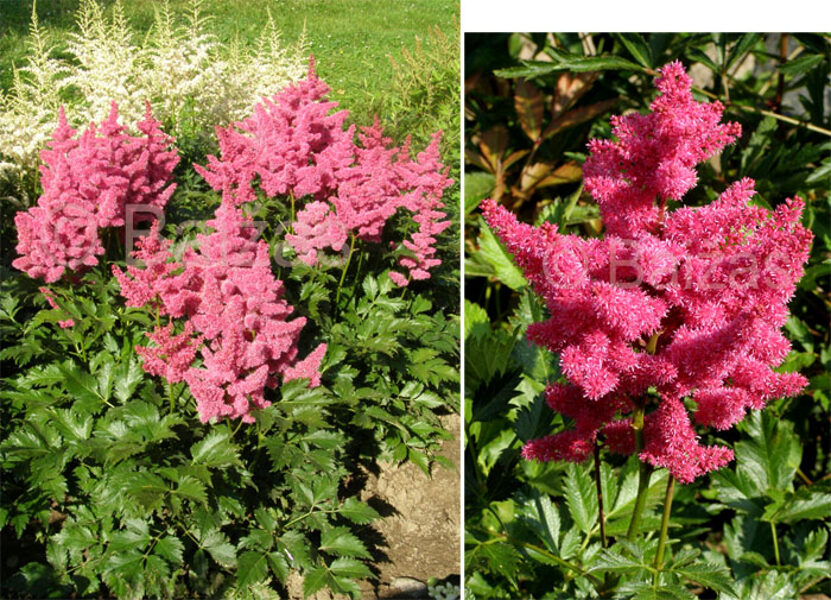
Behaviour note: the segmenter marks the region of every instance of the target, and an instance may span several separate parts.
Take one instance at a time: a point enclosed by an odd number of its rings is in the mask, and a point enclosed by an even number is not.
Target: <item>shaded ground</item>
[[[378,550],[376,554],[379,558],[374,567],[378,575],[378,582],[362,582],[363,599],[368,600],[399,598],[427,598],[424,585],[431,576],[440,579],[460,573],[460,479],[459,416],[454,414],[443,418],[444,427],[454,435],[454,439],[443,443],[442,452],[455,466],[455,470],[435,466],[432,478],[428,479],[418,467],[409,463],[403,465],[381,464],[379,474],[368,474],[361,499],[373,505],[385,517],[376,523],[370,538]],[[302,581],[298,578],[288,585],[293,598],[302,598]],[[312,596],[313,600],[329,600],[334,597],[327,591]]]

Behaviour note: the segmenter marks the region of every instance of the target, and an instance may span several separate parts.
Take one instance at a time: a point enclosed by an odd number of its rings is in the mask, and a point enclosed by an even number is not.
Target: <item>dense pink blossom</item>
[[[652,103],[650,114],[633,113],[612,117],[612,133],[618,140],[592,140],[589,145],[591,155],[585,163],[584,172],[586,187],[598,202],[607,232],[624,236],[632,236],[655,227],[659,219],[660,205],[669,199],[678,200],[698,182],[694,166],[716,153],[739,136],[741,129],[737,123],[719,124],[724,107],[718,102],[700,103],[695,101],[691,92],[692,81],[679,61],[675,61],[662,68],[655,84],[661,93]]]
[[[664,398],[656,411],[647,416],[644,426],[644,434],[645,446],[640,455],[641,459],[657,467],[667,467],[672,475],[682,483],[689,483],[699,476],[722,467],[733,459],[733,451],[723,446],[703,446],[698,443],[698,438],[690,422],[688,414],[680,399]]]
[[[269,406],[264,391],[290,379],[308,378],[312,387],[320,384],[319,366],[327,346],[321,343],[305,360],[298,361],[297,341],[306,320],[302,317],[289,319],[294,310],[282,297],[284,285],[272,274],[268,243],[254,241],[255,229],[247,224],[240,209],[225,201],[207,224],[214,231],[197,236],[198,249],[187,248],[180,264],[173,261],[166,242],[161,242],[151,235],[140,240],[135,255],[145,263],[145,268],[128,267],[128,275],[115,271],[130,305],[150,304],[162,315],[185,318],[183,332],[174,336],[170,327],[158,328],[150,337],[156,346],[139,349],[145,370],[152,374],[164,376],[168,381],[186,381],[197,403],[200,418],[205,422],[213,418],[240,418],[247,423],[253,421],[252,410]]]
[[[354,127],[343,128],[349,112],[342,110],[331,113],[338,103],[325,100],[330,88],[315,74],[314,62],[310,61],[309,71],[306,79],[289,85],[271,99],[265,98],[255,107],[253,115],[244,120],[216,130],[222,158],[210,156],[207,167],[195,167],[215,190],[221,191],[232,203],[238,205],[255,200],[254,179],[258,177],[261,188],[269,196],[287,196],[292,193],[297,198],[310,195],[319,200],[327,199],[336,189],[336,171],[352,163]]]
[[[348,231],[341,221],[333,217],[331,207],[328,203],[320,201],[314,201],[307,204],[297,215],[297,219],[294,225],[294,233],[286,235],[286,239],[291,243],[298,254],[298,258],[307,264],[314,265],[318,263],[318,251],[329,247],[336,252],[342,249],[348,237]]]
[[[426,148],[412,159],[408,142],[398,147],[385,135],[378,119],[356,135],[355,126],[345,127],[348,111],[333,111],[338,103],[326,100],[330,88],[316,76],[312,62],[306,79],[289,86],[270,99],[263,99],[249,118],[217,130],[221,157],[210,156],[206,167],[195,166],[214,189],[223,193],[224,200],[238,206],[256,199],[255,181],[268,197],[284,197],[302,207],[286,239],[298,253],[299,259],[311,265],[317,264],[319,252],[327,248],[339,252],[350,235],[369,242],[380,242],[384,225],[400,208],[410,212],[418,228],[401,244],[407,254],[398,261],[404,272],[392,272],[391,277],[401,286],[410,281],[429,278],[431,269],[442,262],[434,256],[437,237],[451,224],[443,212],[442,194],[452,182],[439,158],[440,131]]]
[[[155,345],[151,347],[137,346],[136,351],[141,358],[144,370],[150,374],[164,377],[169,383],[181,382],[194,360],[201,342],[201,337],[194,338],[192,322],[186,321],[183,333],[173,334],[173,324],[171,323],[163,327],[158,325],[153,332],[145,334]]]
[[[666,200],[679,200],[696,182],[695,166],[738,136],[738,124],[719,124],[722,106],[695,102],[690,93],[690,80],[678,62],[663,67],[657,81],[660,93],[649,114],[612,118],[617,141],[592,141],[585,169],[586,184],[600,206],[606,228],[604,239],[562,235],[552,223],[535,227],[519,222],[511,212],[491,201],[483,202],[483,213],[548,309],[549,319],[528,326],[527,338],[559,355],[561,369],[570,384],[548,386],[548,406],[574,420],[575,428],[527,443],[522,453],[528,459],[581,461],[600,435],[612,451],[631,454],[636,450],[630,414],[633,400],[647,404],[640,460],[665,468],[685,483],[732,460],[732,451],[720,446],[701,446],[683,400],[690,397],[694,422],[723,431],[741,420],[749,409],[762,409],[770,399],[797,394],[807,383],[800,374],[774,372],[791,348],[781,329],[787,318],[787,307],[810,251],[811,233],[800,224],[803,201],[790,198],[772,211],[752,204],[753,182],[746,178],[731,185],[712,204],[667,211]]]
[[[179,159],[175,150],[169,150],[172,139],[161,131],[159,122],[153,119],[148,103],[145,119],[136,125],[143,136],[130,136],[118,122],[117,108],[114,102],[109,117],[98,125],[92,123],[80,136],[68,125],[62,108],[59,114],[59,122],[47,149],[42,152],[41,181],[44,190],[36,206],[25,212],[19,212],[15,218],[18,235],[17,251],[20,256],[12,264],[32,277],[51,282],[58,280],[67,269],[73,271],[96,265],[104,250],[99,234],[99,229],[124,226],[126,204],[141,204],[163,207],[175,189],[175,184],[169,184],[170,176]]]

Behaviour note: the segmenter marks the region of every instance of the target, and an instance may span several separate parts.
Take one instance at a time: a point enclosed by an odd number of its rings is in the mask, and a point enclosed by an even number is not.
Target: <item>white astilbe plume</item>
[[[14,70],[12,85],[8,93],[0,95],[0,164],[3,178],[11,180],[24,178],[37,168],[39,154],[55,127],[61,92],[66,86],[66,68],[50,56],[54,47],[47,44],[45,33],[40,28],[34,9],[27,42],[28,60],[25,66]]]
[[[75,59],[76,64],[72,65],[68,81],[80,91],[85,106],[78,116],[79,125],[85,125],[92,121],[99,122],[105,119],[109,113],[112,100],[118,104],[119,112],[126,123],[135,123],[144,115],[146,99],[154,100],[143,87],[141,73],[147,66],[147,50],[135,44],[120,1],[116,0],[111,19],[107,19],[101,6],[94,0],[81,0],[76,19],[79,32],[71,34],[67,50]]]
[[[153,67],[141,71],[144,86],[155,100],[154,109],[163,121],[179,129],[185,113],[192,122],[224,124],[224,111],[217,109],[218,101],[226,92],[221,87],[225,62],[216,58],[217,43],[214,37],[204,30],[210,20],[201,14],[201,0],[193,0],[187,15],[185,26],[176,23],[170,9],[169,2],[165,1],[157,9],[155,21],[147,41],[147,55]]]
[[[306,36],[305,25],[300,37],[291,47],[284,46],[281,41],[281,35],[268,9],[268,21],[258,40],[256,52],[248,69],[242,70],[247,81],[244,87],[248,92],[248,101],[241,111],[240,115],[233,118],[236,120],[248,115],[256,104],[264,97],[270,97],[282,90],[286,83],[302,79],[306,74],[308,66],[309,46]]]

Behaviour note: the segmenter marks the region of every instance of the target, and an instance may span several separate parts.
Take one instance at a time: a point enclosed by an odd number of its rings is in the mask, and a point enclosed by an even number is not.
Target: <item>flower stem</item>
[[[667,484],[660,533],[657,551],[654,562],[655,572],[653,576],[653,585],[659,585],[660,570],[663,565],[664,553],[667,536],[670,517],[674,486],[674,478],[670,473]]]
[[[594,448],[594,468],[595,482],[597,491],[598,507],[598,517],[600,529],[602,547],[607,549],[608,545],[606,532],[606,528],[603,501],[603,497],[601,484],[600,465],[600,450],[599,443],[595,439]]]
[[[649,485],[649,481],[651,476],[652,468],[648,463],[641,461],[639,469],[638,489],[635,506],[633,512],[627,532],[627,539],[633,542],[637,535],[642,513],[644,509],[646,501],[646,495]],[[644,403],[641,401],[635,403],[632,424],[634,431],[636,450],[636,457],[640,455],[644,447],[643,429],[645,408]]]
[[[780,552],[779,549],[778,538],[776,530],[776,526],[775,522],[771,521],[770,523],[772,538],[773,539],[774,553],[777,566],[781,566]]]
[[[336,293],[336,299],[335,303],[337,307],[341,291],[350,263],[354,250],[355,242],[355,238],[354,234],[350,234],[350,246],[349,251],[346,262],[343,269],[339,282]]]
[[[293,226],[295,219],[295,198],[292,192],[289,193],[290,199],[290,213],[289,232],[293,234]]]

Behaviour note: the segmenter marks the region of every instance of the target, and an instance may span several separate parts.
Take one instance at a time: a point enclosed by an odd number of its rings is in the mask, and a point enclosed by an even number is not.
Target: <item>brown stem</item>
[[[784,74],[780,71],[778,75],[777,90],[773,108],[774,112],[779,112],[783,101],[785,81],[784,80]],[[786,63],[787,57],[788,35],[784,33],[780,37],[780,67]]]

